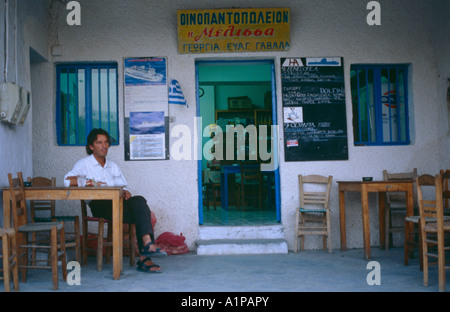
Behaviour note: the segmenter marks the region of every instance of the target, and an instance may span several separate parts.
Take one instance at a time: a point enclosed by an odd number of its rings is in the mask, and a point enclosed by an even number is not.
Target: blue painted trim
[[[197,138],[196,137],[198,143],[197,150],[193,151],[196,156],[200,151],[199,159],[197,160],[198,192],[198,204],[199,220],[199,224],[202,225],[204,220],[203,219],[203,200],[202,183],[203,185],[202,176],[202,158],[201,151],[202,133],[203,133],[202,129],[198,129]],[[196,95],[196,116],[200,118],[200,107],[199,84],[199,70],[198,66],[199,62],[195,62],[195,73]],[[197,128],[197,123],[194,121],[194,127]]]
[[[356,76],[358,95],[358,111],[359,133],[359,138],[354,137],[354,146],[379,146],[402,145],[410,145],[409,109],[408,84],[408,80],[409,64],[371,64],[367,65],[361,64],[353,64],[350,69],[356,72]],[[399,71],[401,71],[403,76],[403,86],[404,93],[405,115],[404,126],[401,125],[400,115],[400,96],[398,91],[396,95],[398,108],[397,109],[397,125],[398,141],[392,141],[393,124],[389,123],[390,134],[388,138],[383,138],[382,94],[381,86],[382,70],[388,70],[388,81],[390,81],[391,70],[395,70],[396,91],[401,88],[398,84],[399,78]],[[367,106],[367,113],[368,141],[363,141],[361,128],[364,126],[361,122],[359,94],[360,84],[358,71],[365,71],[366,77],[366,89],[369,90],[368,85],[368,71],[373,69],[373,95],[374,99],[376,122],[376,139],[374,142],[370,141],[371,135],[369,109]],[[406,131],[406,135],[405,139],[401,140],[402,128]],[[367,101],[365,101],[369,104],[369,95],[366,91]],[[391,111],[389,107],[389,122],[391,119]],[[391,82],[388,82],[388,89],[391,90]],[[355,105],[353,101],[351,105]]]
[[[92,84],[92,77],[91,72],[94,68],[99,70],[98,85],[100,89],[100,69],[103,68],[107,70],[107,83],[110,87],[109,76],[110,78],[110,69],[115,69],[116,73],[116,89],[117,133],[113,134],[117,136],[117,142],[110,144],[113,145],[120,145],[119,110],[118,87],[118,67],[117,63],[112,63],[108,62],[102,63],[87,62],[85,63],[73,63],[57,64],[56,67],[57,82],[56,91],[56,111],[55,122],[57,134],[57,144],[60,146],[85,146],[85,144],[79,144],[78,117],[78,106],[77,108],[76,125],[77,129],[76,134],[76,144],[62,144],[61,129],[62,125],[60,116],[62,111],[61,106],[60,80],[61,70],[77,69],[85,69],[85,75],[85,133],[88,134],[93,127],[92,114],[92,105],[96,105],[92,102],[92,92],[91,88]],[[101,92],[99,88],[99,102],[95,103],[99,106],[99,112],[101,107]],[[108,126],[106,130],[110,132],[111,128],[110,124],[110,120],[108,117]],[[110,110],[110,102],[108,99],[108,114]],[[100,126],[101,124],[101,113],[99,118]],[[76,95],[78,103],[78,91]],[[108,92],[107,96],[109,99],[110,93]],[[69,131],[67,131],[67,136],[69,136]],[[67,83],[69,84],[69,79]],[[67,137],[67,142],[69,141]]]
[[[254,64],[258,63],[263,64],[271,64],[272,113],[273,126],[278,124],[277,117],[276,81],[275,61],[270,59],[265,60],[199,60],[195,62],[196,100],[196,116],[200,118],[200,99],[198,91],[199,89],[199,65],[203,64],[224,63],[247,63]],[[276,215],[277,221],[281,223],[281,196],[280,185],[279,162],[279,153],[278,136],[271,149],[275,148],[274,154],[275,160],[278,163],[277,168],[274,172],[275,182],[275,193]],[[197,162],[198,188],[198,200],[199,224],[203,225],[203,213],[202,190],[202,159],[201,155],[202,129],[199,129],[198,140],[199,144],[198,149],[195,153],[200,153],[200,158]],[[194,125],[196,128],[197,124]]]

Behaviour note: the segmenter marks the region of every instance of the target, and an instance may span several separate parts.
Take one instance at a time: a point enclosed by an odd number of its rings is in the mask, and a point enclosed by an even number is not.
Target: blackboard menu
[[[345,99],[345,88],[343,66],[343,59],[339,57],[329,58],[281,58],[282,101],[283,105],[283,121],[285,144],[285,161],[348,160],[347,129]]]

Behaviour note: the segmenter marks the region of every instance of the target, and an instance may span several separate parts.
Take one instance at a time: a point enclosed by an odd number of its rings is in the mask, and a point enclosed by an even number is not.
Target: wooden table
[[[122,270],[122,259],[123,251],[122,247],[123,241],[123,210],[122,187],[60,187],[25,187],[25,196],[27,200],[112,200],[112,227],[113,257],[113,279],[117,280],[120,279],[120,274]],[[3,189],[3,200],[4,220],[10,218],[11,204],[10,189]]]
[[[357,192],[361,193],[362,220],[363,224],[364,255],[365,259],[370,259],[371,255],[370,238],[369,208],[368,197],[368,193],[373,192],[378,193],[379,211],[379,226],[380,244],[382,248],[385,248],[385,196],[386,192],[405,192],[407,201],[406,206],[406,215],[409,216],[413,215],[413,203],[414,199],[413,190],[413,181],[398,180],[400,181],[337,181],[339,192],[340,226],[341,250],[346,250],[346,234],[345,211],[345,192]],[[413,231],[413,224],[409,223],[405,227],[405,235],[407,235]],[[405,255],[407,252],[407,248],[405,245]]]

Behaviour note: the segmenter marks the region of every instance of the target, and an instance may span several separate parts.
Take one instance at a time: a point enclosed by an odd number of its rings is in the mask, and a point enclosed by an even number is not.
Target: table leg
[[[379,192],[378,194],[379,210],[379,233],[380,245],[381,249],[383,249],[388,250],[389,246],[390,245],[386,245],[386,234],[385,230],[386,216],[385,214],[386,192]]]
[[[408,239],[413,232],[414,230],[414,224],[411,222],[405,222],[405,232],[404,255],[404,259],[405,265],[408,265],[409,253],[409,248]],[[408,190],[404,193],[406,193],[406,217],[411,216],[414,214],[414,200],[413,185],[412,183],[408,186]],[[422,255],[420,251],[420,256],[419,254],[420,259],[422,259]]]
[[[228,172],[224,171],[226,172],[221,172],[221,205],[223,210],[228,210],[229,199],[228,196]]]
[[[122,245],[123,241],[122,236],[123,230],[121,224],[123,224],[122,219],[122,214],[123,204],[122,199],[116,199],[112,200],[112,225],[113,229],[112,233],[113,247],[113,279],[116,280],[120,279],[120,276],[122,268]]]
[[[228,186],[228,174],[226,171],[224,174],[222,189],[224,191],[220,194],[223,198],[223,205],[222,209],[227,210],[228,210],[229,201]]]
[[[9,190],[4,190],[3,193],[3,223],[4,227],[10,227],[11,225],[11,203]]]
[[[370,223],[369,216],[368,197],[368,193],[367,188],[365,184],[362,184],[361,189],[361,193],[362,215],[363,229],[364,251],[364,255],[366,260],[370,259],[371,257],[370,236]]]
[[[341,250],[344,251],[346,250],[346,231],[345,212],[345,192],[343,191],[339,191],[339,204],[340,224],[340,232],[341,246]]]
[[[123,268],[123,223],[124,225],[123,218],[123,201],[121,198],[119,201],[119,218],[120,216],[119,223],[120,229],[119,234],[120,238],[119,239],[119,252],[120,268],[120,272],[122,272]]]

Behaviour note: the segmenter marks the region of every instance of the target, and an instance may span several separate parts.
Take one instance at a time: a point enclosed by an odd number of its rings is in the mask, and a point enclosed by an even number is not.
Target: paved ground
[[[367,269],[368,261],[363,260],[363,249],[357,249],[345,251],[335,250],[331,255],[323,251],[308,251],[278,255],[201,256],[192,253],[153,260],[163,268],[164,273],[152,274],[139,272],[128,264],[128,259],[124,259],[124,269],[120,280],[112,280],[112,264],[105,264],[102,273],[95,270],[95,258],[91,258],[88,266],[80,268],[80,285],[69,285],[61,280],[58,292],[182,292],[184,296],[200,292],[223,292],[227,293],[246,292],[256,293],[273,292],[279,293],[308,292],[438,292],[437,270],[434,266],[430,271],[430,282],[428,287],[423,287],[423,275],[419,268],[419,259],[412,259],[409,266],[403,266],[403,248],[394,248],[386,252],[373,247],[371,260],[379,263],[379,275],[380,285],[369,285],[367,281],[368,274],[371,281],[375,281],[377,269]],[[44,270],[29,270],[27,283],[20,283],[20,292],[52,292],[51,272]],[[3,283],[0,284],[0,291],[3,291]]]

